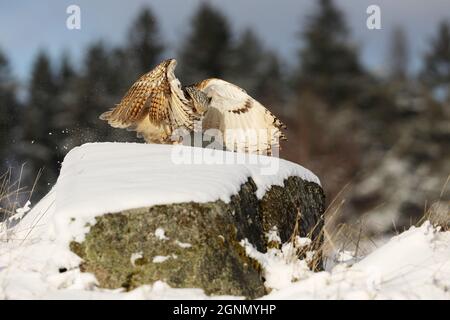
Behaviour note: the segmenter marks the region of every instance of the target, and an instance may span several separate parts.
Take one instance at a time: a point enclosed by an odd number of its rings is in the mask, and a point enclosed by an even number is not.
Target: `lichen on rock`
[[[184,288],[202,288],[207,294],[244,296],[248,298],[256,298],[265,294],[263,271],[258,262],[248,257],[240,243],[241,239],[247,239],[258,251],[265,252],[267,248],[266,233],[275,226],[279,232],[282,242],[288,241],[292,234],[296,224],[300,236],[310,235],[313,239],[318,239],[323,222],[322,217],[324,209],[324,195],[320,186],[315,183],[304,181],[298,177],[292,176],[284,181],[284,186],[272,186],[260,200],[256,195],[256,186],[251,177],[242,185],[239,193],[231,197],[231,201],[227,203],[221,200],[204,203],[189,202],[154,206],[104,214],[97,217],[82,243],[72,242],[70,248],[84,260],[80,268],[95,275],[101,287],[133,289],[139,286],[161,280],[173,287]],[[141,255],[131,263],[130,259],[137,251]],[[164,237],[155,235],[155,230],[164,231]],[[180,246],[180,243],[191,245]]]

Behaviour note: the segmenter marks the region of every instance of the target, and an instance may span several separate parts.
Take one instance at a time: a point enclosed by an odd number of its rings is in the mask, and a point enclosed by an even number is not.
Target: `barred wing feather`
[[[203,131],[214,129],[218,129],[222,133],[225,146],[228,150],[261,154],[269,152],[274,147],[279,147],[279,140],[286,140],[285,136],[281,130],[287,127],[260,103],[247,94],[244,90],[235,85],[219,79],[209,79],[197,84],[197,88],[204,92],[210,99],[210,103],[204,115],[202,122]]]

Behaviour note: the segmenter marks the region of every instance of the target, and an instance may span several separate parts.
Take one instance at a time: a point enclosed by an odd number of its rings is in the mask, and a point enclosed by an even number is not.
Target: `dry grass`
[[[344,195],[350,184],[346,184],[331,202],[323,214],[324,224],[319,221],[306,237],[314,240],[309,247],[305,247],[298,251],[298,257],[302,259],[306,257],[307,252],[314,252],[313,258],[309,262],[311,270],[316,271],[323,270],[323,266],[330,262],[335,263],[338,261],[327,261],[334,258],[332,254],[346,250],[353,252],[354,256],[353,261],[357,261],[365,256],[379,246],[377,242],[377,238],[369,236],[365,229],[365,223],[368,213],[363,213],[358,220],[351,224],[339,222],[342,221],[342,214],[345,201]],[[425,206],[424,213],[421,219],[415,224],[411,223],[411,225],[419,226],[428,220],[434,225],[440,227],[442,231],[450,231],[450,213],[447,208],[450,208],[450,202],[443,199],[448,199],[448,187],[450,183],[450,174],[441,191],[438,199],[429,207]],[[299,234],[299,222],[297,221],[292,235],[290,241],[293,243]],[[404,230],[397,230],[394,220],[393,223],[397,235]],[[319,235],[314,238],[317,228],[321,228]],[[301,213],[298,211],[298,219],[301,219]]]
[[[22,165],[17,176],[15,176],[12,169],[9,169],[4,173],[0,177],[0,232],[4,231],[14,224],[15,224],[19,221],[10,221],[11,217],[16,214],[17,209],[21,207],[30,200],[35,188],[37,182],[40,176],[41,172],[39,172],[31,189],[26,186],[21,185],[23,171],[23,167]]]
[[[334,252],[345,249],[345,242],[341,242],[340,249],[334,240],[347,233],[347,241],[359,243],[361,235],[361,229],[359,233],[359,237],[355,240],[353,236],[348,236],[351,234],[347,231],[352,228],[344,223],[336,223],[341,220],[342,209],[345,202],[344,195],[350,184],[346,184],[332,200],[326,209],[323,215],[323,220],[318,222],[306,236],[313,240],[310,246],[303,248],[299,253],[299,257],[304,258],[308,251],[314,253],[309,262],[309,267],[314,271],[318,271],[323,270],[331,256],[330,251]],[[313,235],[317,233],[317,228],[320,228],[318,235],[314,239]],[[297,229],[295,227],[293,238],[295,238]]]
[[[450,205],[448,188],[450,181],[450,174],[446,180],[442,188],[438,199],[432,202],[432,203],[429,207],[426,202],[424,209],[424,213],[422,217],[416,224],[416,226],[423,224],[426,220],[430,221],[433,225],[438,226],[444,231],[450,231]]]

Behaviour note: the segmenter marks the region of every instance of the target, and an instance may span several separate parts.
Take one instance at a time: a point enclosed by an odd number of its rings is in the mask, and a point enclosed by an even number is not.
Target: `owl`
[[[269,154],[273,148],[279,147],[280,140],[287,140],[282,130],[287,128],[282,122],[260,103],[249,95],[241,88],[224,80],[213,78],[204,80],[192,85],[182,87],[174,72],[177,62],[174,58],[162,62],[152,70],[142,76],[135,82],[116,107],[102,114],[99,119],[107,121],[113,128],[121,128],[134,131],[148,143],[180,143],[179,139],[173,136],[176,130],[182,128],[190,132],[200,132],[213,137],[222,143],[225,150],[258,154]]]

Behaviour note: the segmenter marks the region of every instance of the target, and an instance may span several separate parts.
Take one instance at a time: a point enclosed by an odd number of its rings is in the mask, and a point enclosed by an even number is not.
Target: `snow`
[[[241,244],[245,249],[248,256],[255,259],[260,263],[264,270],[265,282],[265,286],[270,289],[275,289],[280,290],[291,285],[293,281],[297,281],[308,277],[311,272],[308,267],[306,260],[300,260],[296,255],[296,248],[290,243],[283,244],[281,250],[273,248],[269,249],[265,254],[259,252],[246,240],[242,240]]]
[[[299,176],[305,180],[320,183],[319,179],[307,169],[288,161],[272,157],[247,155],[243,158],[236,153],[181,146],[126,143],[91,143],[75,148],[69,152],[63,163],[58,181],[45,201],[41,201],[21,222],[21,226],[29,229],[44,210],[49,210],[41,222],[47,224],[46,232],[50,231],[58,243],[68,243],[72,240],[81,241],[88,230],[87,225],[95,223],[95,217],[102,214],[119,212],[123,210],[172,203],[188,202],[192,201],[201,203],[219,200],[229,202],[232,195],[237,194],[242,184],[252,177],[258,187],[257,196],[261,198],[272,185],[283,185],[284,180],[290,176]],[[33,233],[38,231],[33,227]]]
[[[269,231],[266,235],[267,241],[268,243],[273,242],[277,243],[281,243],[281,239],[278,234],[278,231],[276,226],[275,226],[270,230]]]
[[[155,235],[158,239],[162,241],[166,240],[170,240],[169,239],[165,234],[165,233],[164,229],[160,228],[157,228],[155,231]]]
[[[135,265],[136,260],[143,258],[143,253],[141,250],[140,252],[136,252],[131,255],[130,260],[131,263],[134,267]]]
[[[158,204],[195,201],[202,202],[218,200],[229,201],[231,196],[238,192],[240,185],[252,177],[257,185],[259,198],[272,185],[282,185],[285,178],[293,175],[319,183],[318,179],[308,170],[284,160],[260,156],[249,159],[253,163],[217,164],[201,164],[202,149],[162,145],[120,144],[105,143],[84,145],[71,151],[64,161],[59,179],[48,195],[44,198],[14,226],[0,234],[0,299],[242,299],[242,297],[218,296],[208,296],[199,288],[175,289],[160,281],[130,291],[99,289],[94,275],[80,272],[79,266],[81,259],[69,250],[68,243],[73,239],[80,241],[89,229],[88,223],[94,222],[96,215]],[[351,266],[344,263],[338,264],[330,271],[315,273],[309,270],[307,260],[299,260],[296,256],[297,249],[309,245],[309,239],[299,238],[292,243],[281,244],[280,249],[271,249],[266,253],[259,252],[246,240],[241,241],[248,255],[258,260],[263,267],[267,286],[272,291],[262,299],[395,299],[399,298],[450,299],[450,232],[442,232],[427,222],[419,227],[415,227],[395,237],[379,248]],[[183,153],[186,160],[188,152],[196,164],[174,163],[180,160],[175,154]],[[154,263],[161,263],[177,256],[152,256]],[[159,228],[153,232],[162,241],[168,240],[163,229]],[[132,264],[143,255],[137,251],[129,258]],[[190,244],[171,239],[181,247],[188,248]],[[274,230],[267,236],[274,240],[279,238]],[[229,156],[230,152],[212,152],[218,156]],[[26,205],[19,213],[24,213],[30,205]],[[269,174],[266,168],[277,169]]]
[[[172,257],[170,256],[155,256],[152,261],[154,263],[160,263],[164,262],[170,258]]]
[[[263,299],[450,299],[450,232],[440,232],[438,228],[433,227],[429,222],[425,222],[420,228],[413,227],[399,235],[394,237],[384,245],[350,267],[344,264],[338,264],[330,272],[310,273],[306,279],[292,283],[280,290],[274,290]]]
[[[263,267],[266,279],[265,285],[272,291],[261,299],[450,299],[450,232],[443,232],[426,222],[420,227],[415,227],[395,237],[351,267],[344,264],[337,264],[331,271],[315,273],[309,270],[306,261],[296,259],[294,247],[289,243],[284,244],[281,249],[271,249],[266,253],[259,253],[246,239],[241,242],[248,255],[258,260]],[[239,299],[243,297],[223,296],[208,296],[199,288],[176,289],[160,281],[130,291],[101,289],[96,286],[96,280],[93,275],[80,272],[76,265],[69,267],[67,272],[59,273],[57,260],[51,258],[56,254],[69,261],[74,258],[70,252],[57,250],[50,242],[33,241],[23,246],[20,242],[8,241],[0,244],[0,299]],[[155,256],[153,262],[161,263],[174,256]],[[136,253],[135,258],[141,255]]]
[[[175,243],[177,245],[181,248],[189,248],[193,246],[189,243],[179,242],[181,241],[176,240]]]
[[[355,258],[355,252],[347,250],[342,250],[337,253],[336,261],[339,262],[350,262],[354,260]]]
[[[25,214],[30,211],[31,202],[29,201],[27,201],[24,207],[16,209],[16,213],[7,219],[11,222],[13,221],[22,219]]]
[[[296,245],[301,248],[309,245],[312,243],[311,239],[304,237],[302,237],[296,236],[295,241],[296,241]]]

